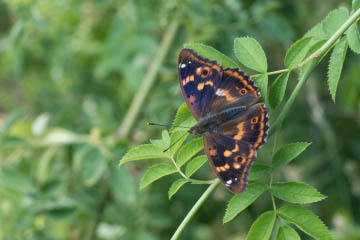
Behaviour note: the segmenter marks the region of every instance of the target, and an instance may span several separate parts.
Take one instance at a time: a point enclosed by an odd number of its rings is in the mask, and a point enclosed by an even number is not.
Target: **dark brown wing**
[[[205,113],[213,113],[219,111],[219,109],[224,109],[233,106],[246,106],[254,103],[261,97],[260,90],[249,77],[244,74],[244,72],[236,68],[228,68],[223,71],[222,79],[220,84],[216,90],[215,94],[212,99],[210,99],[208,104],[205,110]]]
[[[241,193],[246,189],[248,181],[248,175],[251,167],[256,157],[257,150],[266,142],[269,127],[267,114],[268,110],[262,102],[249,107],[245,113],[241,116],[224,124],[221,128],[219,134],[204,135],[204,148],[210,163],[214,171],[224,185],[232,192],[237,194]]]
[[[248,182],[248,177],[249,171],[256,157],[256,149],[251,145],[243,141],[238,141],[220,134],[216,134],[212,135],[203,136],[204,142],[204,148],[211,166],[218,177],[227,189],[236,194],[240,194],[246,189]]]
[[[258,103],[248,108],[242,116],[227,123],[222,126],[220,131],[225,135],[235,140],[240,140],[248,143],[252,145],[256,150],[260,148],[266,141],[268,134],[268,128],[269,130],[268,121],[268,110],[263,103]]]
[[[187,105],[195,118],[198,119],[203,116],[205,107],[208,104],[215,94],[217,88],[220,84],[222,77],[222,73],[223,71],[221,65],[214,61],[201,57],[197,53],[190,49],[184,49],[179,53],[178,66],[178,76],[182,92],[187,104]]]

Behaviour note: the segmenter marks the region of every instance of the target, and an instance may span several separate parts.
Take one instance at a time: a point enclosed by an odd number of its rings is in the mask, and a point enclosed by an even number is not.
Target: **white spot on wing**
[[[182,64],[181,63],[180,68],[185,68],[186,66],[186,64]]]
[[[239,178],[234,178],[235,181],[239,180],[237,179]]]
[[[231,179],[227,181],[226,184],[230,185],[232,182],[232,180]]]
[[[193,62],[189,61],[188,64],[191,64]]]
[[[225,95],[219,88],[216,92],[216,95],[221,96],[225,96]]]

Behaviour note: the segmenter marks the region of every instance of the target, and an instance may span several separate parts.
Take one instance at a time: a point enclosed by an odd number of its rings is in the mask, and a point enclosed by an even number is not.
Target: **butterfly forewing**
[[[178,75],[183,95],[186,101],[187,105],[195,118],[198,119],[204,114],[204,110],[209,103],[211,98],[215,95],[215,92],[221,81],[222,75],[222,69],[221,65],[214,61],[211,61],[200,56],[190,49],[183,49],[180,53],[178,63]]]

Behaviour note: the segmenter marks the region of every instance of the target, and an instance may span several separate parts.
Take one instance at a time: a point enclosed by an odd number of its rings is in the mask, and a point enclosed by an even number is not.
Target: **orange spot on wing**
[[[235,162],[234,161],[233,166],[235,169],[239,169],[241,166],[238,162]]]
[[[244,122],[242,122],[237,125],[237,129],[239,130],[238,132],[233,138],[237,140],[241,140],[245,132],[243,128]]]
[[[220,68],[218,65],[212,65],[212,68],[219,72],[220,72],[221,69]]]
[[[188,76],[182,81],[182,85],[184,86],[191,81],[194,81],[194,75],[190,75],[192,76]]]
[[[211,81],[207,81],[206,80],[205,85],[208,85],[213,86],[213,82]]]
[[[224,151],[224,154],[222,154],[226,157],[230,157],[232,154],[232,152],[228,150]]]
[[[236,100],[237,99],[233,97],[228,90],[224,89],[221,89],[222,92],[224,97],[225,97],[228,102],[232,102]]]
[[[237,143],[232,151],[234,153],[238,151],[239,149],[239,145],[238,147]]]
[[[257,140],[254,145],[255,149],[256,148],[259,146],[263,139],[262,137],[264,134],[264,130],[261,130]]]
[[[230,169],[230,165],[227,163],[223,166],[227,169]]]
[[[196,70],[196,74],[199,75],[201,75],[202,69],[202,67],[198,67]]]
[[[199,83],[197,87],[197,88],[199,91],[203,90],[204,86],[204,83]]]
[[[255,152],[253,149],[250,149],[249,159],[250,159],[254,156]]]
[[[195,96],[191,95],[190,94],[189,101],[190,103],[194,103],[196,99]]]
[[[210,155],[212,156],[216,156],[217,152],[215,149],[211,149],[209,152]]]

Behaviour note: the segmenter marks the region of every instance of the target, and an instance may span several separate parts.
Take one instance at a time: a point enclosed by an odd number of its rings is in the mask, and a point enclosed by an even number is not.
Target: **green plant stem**
[[[285,104],[282,110],[275,121],[270,128],[269,133],[269,137],[273,134],[276,128],[279,127],[286,116],[288,112],[292,106],[294,101],[305,84],[313,70],[316,66],[318,62],[314,59],[309,63],[309,67],[301,77],[298,83]]]
[[[182,172],[180,168],[176,163],[176,162],[172,156],[171,158],[170,158],[177,171],[181,176],[187,180],[189,180],[189,178]]]
[[[321,48],[316,51],[297,66],[302,68],[305,64],[309,64],[309,66],[302,76],[301,76],[299,81],[279,115],[275,121],[272,125],[269,131],[269,137],[273,134],[275,129],[280,126],[285,117],[292,106],[295,99],[305,84],[309,77],[312,72],[318,63],[317,58],[321,57],[341,36],[356,20],[360,15],[360,8],[352,14],[348,19],[324,44]]]
[[[218,185],[219,185],[220,181],[219,179],[216,179],[214,183],[210,185],[207,189],[201,196],[192,208],[188,213],[179,226],[171,238],[171,240],[175,240],[179,238],[180,235],[186,226],[194,215],[199,209],[201,206],[214,190]]]
[[[217,179],[209,180],[201,180],[193,179],[188,177],[182,172],[180,167],[176,164],[176,162],[173,157],[170,157],[171,161],[177,170],[177,171],[182,177],[188,181],[190,181],[192,185],[193,184],[211,184],[215,183],[215,180]]]
[[[276,147],[279,134],[279,130],[277,130],[274,140],[273,148],[272,152],[272,156],[271,158],[273,161],[273,157],[276,151]],[[276,203],[273,195],[271,191],[268,192],[270,193],[273,206],[274,211],[276,212]],[[273,173],[271,170],[270,179],[269,187],[271,190],[271,188],[273,181]],[[271,164],[272,166],[272,162],[271,160]]]
[[[289,69],[283,69],[279,70],[271,72],[265,73],[269,76],[270,75],[280,74],[281,73],[292,71]],[[250,76],[252,78],[260,77],[259,76],[263,74],[255,74]]]
[[[155,78],[167,53],[177,31],[179,25],[179,21],[180,17],[176,15],[173,20],[169,25],[165,33],[162,41],[158,49],[144,78],[138,91],[134,97],[121,125],[117,131],[116,136],[120,138],[125,138],[127,137],[143,104],[155,80]]]

